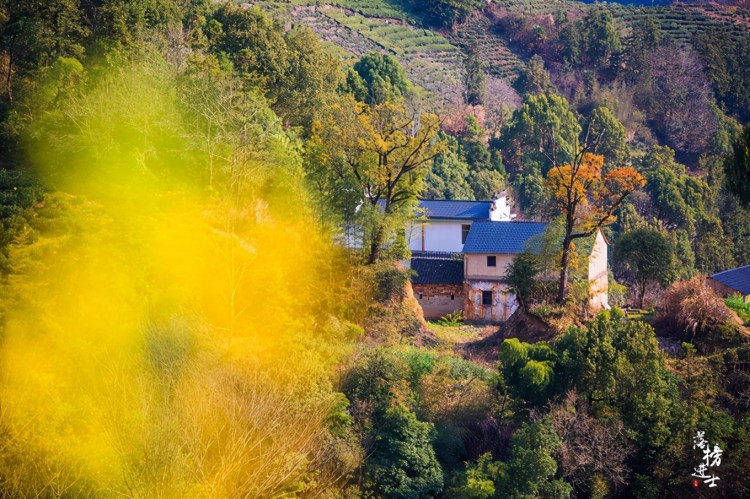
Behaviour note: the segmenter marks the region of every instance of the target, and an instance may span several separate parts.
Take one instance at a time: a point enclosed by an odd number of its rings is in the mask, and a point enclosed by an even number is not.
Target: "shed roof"
[[[413,284],[462,284],[464,279],[464,264],[463,259],[435,258],[422,258],[419,257],[411,259],[411,269],[417,273],[412,278]]]
[[[523,252],[527,245],[527,241],[532,237],[544,233],[547,224],[540,222],[512,222],[477,222],[472,224],[463,248],[463,252],[469,254],[517,254]]]
[[[745,295],[750,295],[750,265],[728,270],[711,275],[710,277],[715,280]]]

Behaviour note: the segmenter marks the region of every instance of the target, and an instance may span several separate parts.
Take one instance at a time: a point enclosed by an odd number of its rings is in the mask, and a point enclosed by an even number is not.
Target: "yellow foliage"
[[[585,152],[580,159],[570,164],[555,166],[549,171],[546,181],[554,200],[563,214],[573,217],[573,224],[583,232],[589,232],[598,227],[612,223],[615,219],[614,212],[628,194],[637,188],[644,186],[646,182],[642,175],[631,166],[613,168],[603,174],[604,156]]]
[[[297,494],[328,483],[347,470],[335,469],[322,453],[322,442],[330,438],[323,421],[337,400],[328,374],[357,329],[331,317],[341,309],[349,272],[348,261],[311,219],[298,173],[300,161],[273,120],[251,123],[257,130],[247,143],[224,141],[217,163],[223,174],[213,176],[211,190],[199,183],[208,176],[190,172],[208,169],[203,149],[193,156],[194,143],[185,141],[192,129],[182,121],[173,81],[128,68],[82,94],[52,118],[63,120],[43,129],[34,157],[49,182],[61,187],[29,212],[30,228],[10,247],[11,273],[2,284],[4,327],[0,355],[0,488],[17,496],[266,497]],[[66,117],[73,117],[74,127],[66,127]]]

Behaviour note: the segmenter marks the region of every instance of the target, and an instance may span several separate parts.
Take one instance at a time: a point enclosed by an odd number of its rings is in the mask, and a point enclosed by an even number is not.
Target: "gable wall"
[[[601,231],[598,231],[596,237],[589,260],[589,265],[588,276],[590,288],[590,306],[593,311],[597,311],[608,307],[608,249],[606,241]]]

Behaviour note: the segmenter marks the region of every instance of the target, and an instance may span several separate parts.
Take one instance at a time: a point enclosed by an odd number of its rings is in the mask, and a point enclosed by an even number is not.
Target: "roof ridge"
[[[423,202],[423,201],[432,202],[457,202],[480,203],[492,203],[492,200],[472,200],[454,199],[448,200],[450,199],[434,199],[418,198],[418,201]]]
[[[750,268],[750,264],[742,266],[733,268],[718,272],[711,275],[708,277],[713,277],[719,275],[729,272],[732,272],[743,269]]]
[[[515,224],[522,224],[520,223],[529,224],[539,224],[548,225],[548,222],[538,221],[513,220],[502,220],[498,221],[488,220],[483,220],[475,223],[483,223],[504,224],[508,223]]]

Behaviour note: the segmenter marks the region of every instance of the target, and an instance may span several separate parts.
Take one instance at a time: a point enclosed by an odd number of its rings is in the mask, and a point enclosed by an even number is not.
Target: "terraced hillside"
[[[750,9],[736,6],[732,7],[708,3],[704,4],[682,3],[678,2],[670,5],[654,6],[647,7],[609,2],[607,6],[626,29],[636,21],[646,16],[653,16],[658,22],[663,33],[681,44],[687,44],[694,35],[702,33],[711,27],[722,29],[736,36],[750,36]],[[574,11],[585,12],[594,7],[593,3],[587,3],[569,0],[495,0],[494,4],[502,9],[529,17],[555,14],[565,11],[569,12]]]
[[[453,43],[460,46],[466,51],[475,47],[479,52],[483,60],[487,62],[487,72],[496,77],[513,79],[525,64],[509,47],[506,41],[494,31],[491,20],[480,14],[472,17],[462,24],[457,26],[450,38]]]
[[[581,2],[569,0],[494,0],[494,4],[507,9],[516,13],[520,13],[528,16],[532,16],[550,14],[554,14],[561,11],[566,11],[574,9],[584,10],[588,7]]]
[[[371,51],[380,51],[395,56],[403,66],[411,80],[432,93],[448,100],[460,91],[462,61],[463,55],[461,49],[442,36],[433,31],[415,27],[400,19],[372,17],[367,17],[357,12],[328,5],[322,6],[299,6],[292,9],[290,13],[294,22],[309,26],[324,40],[332,42],[342,47],[349,52],[358,56]]]
[[[289,14],[295,7],[316,6],[327,5],[349,10],[356,13],[369,17],[396,19],[415,22],[415,19],[406,11],[402,8],[402,3],[397,0],[331,0],[327,1],[313,0],[260,0],[249,2],[239,2],[248,5],[259,5],[263,8],[278,13]]]
[[[296,23],[309,26],[324,40],[334,44],[343,56],[356,57],[371,51],[378,51],[394,55],[401,63],[412,81],[446,101],[455,100],[459,93],[464,54],[472,47],[478,48],[480,55],[487,63],[486,69],[492,80],[501,80],[505,85],[514,80],[524,65],[524,60],[495,28],[490,16],[478,13],[451,30],[436,31],[419,27],[419,22],[412,13],[403,8],[403,0],[263,0],[254,3]],[[607,5],[626,32],[633,23],[646,16],[654,16],[664,33],[681,44],[688,44],[692,37],[711,28],[719,28],[735,36],[750,36],[750,10],[742,7],[730,7],[711,4],[676,3],[668,6],[646,7],[609,3]],[[494,0],[492,10],[529,18],[568,12],[579,17],[595,6],[589,3],[570,0]]]
[[[750,25],[750,11],[738,8],[727,9],[714,5],[698,6],[679,4],[664,7],[644,8],[637,8],[616,4],[610,4],[609,7],[616,19],[620,20],[626,27],[646,16],[653,16],[658,22],[663,33],[681,44],[688,44],[692,37],[702,33],[711,28],[718,28],[737,37],[750,36],[748,29]]]

